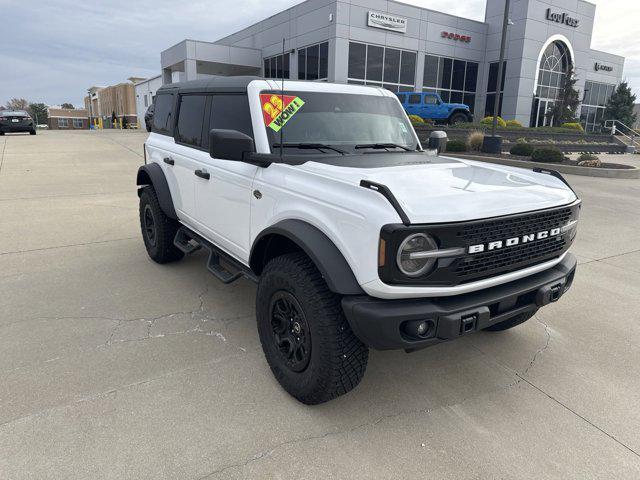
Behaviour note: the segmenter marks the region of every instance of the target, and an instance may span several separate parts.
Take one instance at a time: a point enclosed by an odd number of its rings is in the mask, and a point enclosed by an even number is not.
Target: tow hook
[[[536,295],[536,303],[538,307],[542,307],[550,303],[557,302],[563,294],[566,283],[566,281],[561,281],[555,284],[545,286],[539,289]]]
[[[558,301],[562,294],[562,290],[563,286],[562,284],[557,284],[551,287],[551,291],[549,297],[551,303]]]

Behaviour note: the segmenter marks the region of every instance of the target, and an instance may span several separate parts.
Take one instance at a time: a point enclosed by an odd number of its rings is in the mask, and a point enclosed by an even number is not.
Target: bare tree
[[[27,110],[29,103],[26,99],[22,98],[13,98],[6,104],[6,108],[10,110]]]

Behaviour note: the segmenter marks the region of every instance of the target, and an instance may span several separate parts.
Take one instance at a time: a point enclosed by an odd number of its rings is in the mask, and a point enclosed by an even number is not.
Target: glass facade
[[[394,92],[403,91],[413,91],[415,87],[415,81],[417,52],[409,51],[353,42],[349,43],[348,83],[380,86]]]
[[[538,79],[532,110],[531,127],[553,125],[553,120],[549,113],[559,97],[564,86],[571,68],[571,60],[568,48],[563,42],[557,41],[550,44],[544,52],[539,66]]]
[[[584,94],[580,116],[580,122],[587,132],[600,132],[602,128],[603,117],[606,105],[615,89],[615,85],[608,84],[589,81],[585,82]]]
[[[328,76],[328,42],[314,45],[298,49],[298,80],[327,80]]]
[[[438,92],[444,102],[451,103],[462,103],[468,105],[472,113],[474,110],[479,64],[474,62],[430,55],[426,55],[423,77],[423,91]]]
[[[485,116],[493,116],[494,112],[498,78],[499,62],[490,63],[489,69],[489,73],[487,87],[487,94],[485,106]],[[501,83],[498,116],[502,116],[502,107],[506,73],[507,68],[507,64],[506,60],[503,64],[503,69]]]
[[[290,78],[290,53],[283,54],[264,59],[264,77],[269,78],[278,79],[283,77],[287,79]]]

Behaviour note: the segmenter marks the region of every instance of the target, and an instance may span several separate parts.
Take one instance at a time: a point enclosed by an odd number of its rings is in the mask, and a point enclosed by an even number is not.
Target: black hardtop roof
[[[208,93],[215,92],[238,93],[246,93],[248,84],[254,80],[264,80],[263,78],[255,76],[219,76],[209,78],[168,84],[164,85],[158,90],[158,94],[166,92],[191,93]]]

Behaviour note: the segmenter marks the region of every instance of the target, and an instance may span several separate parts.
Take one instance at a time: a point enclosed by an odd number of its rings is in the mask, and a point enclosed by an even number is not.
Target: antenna
[[[284,75],[285,53],[285,38],[283,38],[282,43],[282,52],[281,85],[281,103],[282,105],[281,118],[283,118],[285,104],[284,103]],[[281,126],[280,133],[280,155],[281,161],[283,157],[284,133],[284,125]]]

